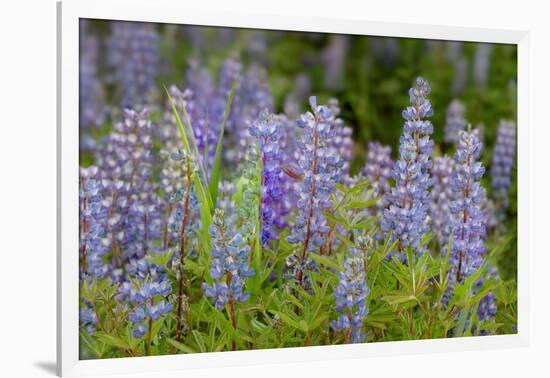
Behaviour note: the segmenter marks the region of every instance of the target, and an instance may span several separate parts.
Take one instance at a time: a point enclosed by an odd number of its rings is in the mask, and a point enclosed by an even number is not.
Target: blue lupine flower
[[[325,68],[324,80],[324,84],[327,89],[336,90],[341,88],[343,84],[343,77],[347,54],[349,49],[350,41],[349,36],[341,34],[332,34],[330,38],[328,45],[323,52],[323,56],[322,56]]]
[[[344,263],[344,270],[339,273],[339,282],[337,286],[334,290],[334,295],[336,302],[336,310],[342,314],[339,317],[331,322],[331,327],[335,330],[343,331],[348,342],[359,343],[364,341],[366,335],[363,329],[363,320],[368,313],[368,309],[366,305],[366,299],[370,292],[366,282],[365,263],[365,257],[360,249],[350,249],[351,256],[347,258]]]
[[[152,180],[153,168],[153,125],[149,119],[148,110],[139,111],[124,109],[123,119],[115,124],[111,133],[101,141],[96,154],[96,161],[100,170],[104,195],[109,207],[109,216],[107,220],[107,228],[112,249],[116,252],[112,257],[112,264],[115,269],[119,269],[133,259],[139,259],[158,247],[152,242],[161,236],[162,223],[160,211],[162,207],[160,198],[156,194],[156,187]]]
[[[451,184],[453,176],[454,164],[454,160],[447,156],[442,157],[435,157],[432,170],[433,180],[433,186],[429,212],[431,225],[431,229],[438,241],[440,246],[445,246],[452,231],[450,205],[454,195]]]
[[[344,162],[330,146],[331,141],[335,134],[334,127],[334,116],[329,107],[317,104],[315,97],[310,97],[310,103],[312,111],[303,114],[297,123],[302,130],[302,138],[297,144],[299,156],[295,174],[303,179],[297,183],[298,197],[296,206],[298,211],[297,217],[291,227],[291,233],[287,241],[291,243],[300,245],[297,258],[298,264],[294,267],[297,281],[302,286],[305,271],[301,270],[307,266],[308,253],[313,252],[323,245],[325,238],[325,234],[330,230],[323,214],[324,211],[332,207],[330,196],[334,191],[336,183],[341,180]]]
[[[215,301],[216,308],[220,310],[231,301],[242,302],[248,300],[248,294],[244,290],[244,286],[247,278],[254,275],[254,271],[249,267],[248,258],[249,246],[243,244],[243,237],[235,229],[235,225],[227,223],[224,218],[224,212],[218,208],[215,211],[210,228],[210,232],[212,243],[212,257],[210,273],[215,282],[211,285],[204,283],[203,288],[206,295]]]
[[[79,126],[82,133],[87,128],[100,126],[104,119],[104,102],[102,86],[97,73],[99,49],[100,45],[97,37],[89,34],[89,20],[84,19],[80,19],[79,66]],[[81,137],[95,145],[95,141],[88,135],[84,134]],[[89,143],[82,143],[84,148],[92,146]]]
[[[90,308],[88,303],[88,306],[80,309],[79,316],[79,320],[82,327],[84,327],[89,334],[93,334],[96,330],[96,326],[98,322],[97,316],[94,310]]]
[[[333,98],[329,100],[329,106],[334,118],[334,135],[330,143],[331,147],[335,150],[336,154],[342,158],[344,162],[342,169],[342,180],[349,176],[350,165],[353,158],[353,138],[352,140],[353,129],[345,125],[343,121],[339,116],[341,112],[338,100]]]
[[[455,144],[459,141],[459,132],[466,129],[465,111],[465,107],[460,101],[455,99],[450,104],[446,112],[446,121],[444,129],[444,141],[448,143]]]
[[[429,138],[433,131],[433,127],[430,121],[423,119],[433,114],[430,102],[426,97],[431,91],[428,82],[421,78],[417,78],[415,86],[409,90],[410,105],[402,112],[405,119],[404,132],[400,140],[400,159],[395,163],[392,175],[395,181],[395,186],[386,195],[389,207],[385,210],[381,225],[382,230],[387,234],[391,233],[393,240],[398,240],[400,252],[407,247],[412,247],[418,252],[424,252],[419,243],[427,228],[426,224],[431,182],[429,171],[432,167],[430,158],[434,142]],[[401,259],[404,254],[400,253]]]
[[[512,182],[512,172],[514,165],[516,145],[516,127],[514,122],[510,121],[501,120],[498,128],[496,143],[494,148],[491,169],[491,174],[492,186],[495,198],[503,208],[507,208],[509,204],[509,192]]]
[[[119,292],[116,298],[119,301],[128,301],[134,308],[132,312],[128,315],[128,319],[134,324],[132,335],[136,338],[142,338],[148,330],[148,322],[157,320],[162,316],[164,316],[172,311],[172,304],[165,301],[172,292],[172,287],[169,281],[165,277],[161,278],[157,276],[156,280],[152,275],[148,275],[146,278],[133,280],[136,283],[123,282],[119,288]]]
[[[90,167],[81,169],[80,180],[80,217],[81,215],[80,244],[81,272],[83,276],[90,276],[105,277],[111,270],[111,266],[103,262],[103,256],[109,251],[109,240],[107,236],[106,223],[108,209],[103,200],[102,192],[103,188],[98,175],[98,169],[95,165]]]
[[[153,24],[147,23],[118,21],[111,23],[112,27],[111,34],[107,42],[108,64],[113,70],[113,78],[120,92],[122,106],[133,107],[144,104],[154,89],[160,61],[160,38]]]
[[[457,151],[454,158],[456,166],[452,181],[453,199],[450,204],[452,232],[452,244],[450,260],[452,267],[452,280],[459,282],[474,273],[482,263],[485,251],[484,240],[486,228],[484,214],[480,206],[484,195],[484,189],[479,182],[485,171],[483,165],[478,161],[481,145],[475,132],[461,131]],[[442,250],[445,254],[446,248]]]
[[[488,80],[491,63],[491,58],[493,50],[495,45],[490,43],[477,43],[475,52],[474,56],[473,69],[473,76],[475,84],[479,88],[485,88]]]
[[[276,239],[277,235],[276,227],[277,207],[277,203],[282,200],[283,193],[281,185],[283,173],[281,167],[282,153],[279,147],[280,131],[281,127],[279,118],[266,110],[261,114],[259,118],[250,125],[248,129],[250,135],[254,136],[258,141],[262,164],[261,191],[261,212],[260,216],[262,221],[262,245],[266,245],[268,241]]]
[[[391,157],[391,147],[383,145],[378,142],[369,142],[367,149],[367,154],[365,160],[365,165],[361,172],[361,176],[369,179],[371,186],[374,191],[373,195],[379,198],[376,204],[376,210],[373,215],[380,217],[382,216],[384,209],[388,206],[386,194],[390,189],[390,185],[389,181],[391,177],[392,169],[394,163]]]

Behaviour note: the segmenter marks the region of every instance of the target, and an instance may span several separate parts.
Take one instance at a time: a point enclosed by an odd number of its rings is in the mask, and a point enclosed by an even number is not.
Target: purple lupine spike
[[[491,65],[491,61],[492,53],[494,49],[494,45],[489,43],[477,43],[475,52],[474,56],[473,67],[473,76],[475,84],[479,88],[485,88],[489,77],[489,73]]]
[[[248,68],[243,78],[237,94],[238,97],[231,110],[230,117],[234,129],[232,133],[228,135],[228,143],[234,147],[226,151],[226,160],[237,164],[237,171],[242,171],[246,162],[246,147],[254,142],[254,138],[249,132],[250,125],[259,117],[261,117],[260,113],[267,111],[272,113],[274,109],[274,101],[267,79],[267,73],[264,69],[257,65],[253,65]]]
[[[482,263],[485,252],[484,239],[486,231],[485,217],[480,205],[484,195],[484,189],[479,182],[485,171],[482,163],[477,161],[481,150],[481,145],[475,132],[461,131],[457,151],[454,158],[456,166],[452,181],[453,199],[450,205],[452,232],[452,241],[450,261],[452,265],[452,281],[459,282],[474,273]],[[442,250],[445,252],[447,248]]]
[[[334,116],[329,107],[317,104],[315,96],[310,98],[311,111],[302,115],[297,124],[303,131],[302,137],[298,144],[300,154],[295,174],[303,179],[297,184],[298,195],[297,204],[298,215],[291,227],[291,232],[288,241],[293,244],[299,245],[300,250],[296,252],[295,278],[300,286],[304,283],[304,269],[309,259],[308,254],[315,251],[324,244],[325,234],[330,230],[322,212],[332,207],[330,196],[334,191],[336,183],[341,180],[344,162],[330,146],[331,141],[335,134],[334,129]]]
[[[333,90],[337,90],[341,88],[343,84],[343,77],[345,66],[347,53],[350,45],[349,36],[345,35],[334,34],[330,36],[330,40],[328,45],[323,52],[323,56],[322,56],[325,67],[324,84],[327,89]]]
[[[281,182],[283,174],[281,169],[282,153],[279,147],[280,133],[281,127],[279,118],[265,110],[256,121],[254,121],[248,128],[249,134],[257,139],[259,147],[260,156],[262,163],[260,216],[262,221],[262,245],[266,245],[271,240],[276,239],[277,235],[276,225],[277,209],[276,204],[281,201],[284,194],[281,187]]]
[[[381,224],[382,231],[387,235],[391,233],[392,239],[399,241],[398,251],[410,246],[420,253],[424,250],[420,245],[421,239],[426,230],[426,224],[428,208],[430,197],[429,188],[431,184],[430,172],[431,164],[430,158],[434,142],[429,138],[433,131],[433,127],[430,121],[424,120],[425,117],[430,117],[433,113],[430,102],[426,97],[431,92],[428,82],[422,78],[418,78],[414,87],[410,89],[409,94],[411,105],[402,112],[405,119],[404,132],[400,140],[400,159],[395,163],[392,175],[395,181],[395,186],[386,195],[389,205],[384,212]],[[404,254],[400,253],[401,259]]]
[[[394,163],[391,157],[391,147],[383,145],[378,142],[369,142],[365,161],[365,165],[361,172],[361,176],[368,178],[374,190],[374,196],[379,197],[376,206],[376,216],[382,216],[384,209],[388,206],[386,195],[386,193],[391,190],[389,181],[391,177],[392,170]]]
[[[228,304],[235,302],[244,302],[248,300],[249,295],[244,289],[247,278],[254,276],[254,271],[249,267],[248,260],[249,246],[245,244],[241,234],[236,231],[235,224],[226,223],[224,211],[218,208],[215,211],[210,228],[210,232],[212,243],[212,257],[210,273],[215,282],[211,285],[204,282],[203,287],[205,295],[213,300],[217,309],[221,310]]]
[[[160,38],[153,24],[147,23],[118,21],[111,23],[111,34],[107,42],[107,59],[109,67],[113,70],[113,80],[117,85],[120,92],[122,106],[135,107],[145,103],[156,87],[156,82],[160,60]]]
[[[356,242],[357,247],[350,250],[350,257],[346,258],[343,271],[339,272],[339,282],[333,292],[336,303],[336,309],[341,315],[330,323],[333,330],[344,331],[344,338],[346,343],[362,343],[366,337],[363,327],[363,320],[368,314],[368,309],[366,305],[366,300],[370,292],[366,282],[365,261],[365,255],[362,253],[364,248],[368,248],[371,242],[364,238],[359,238]]]
[[[453,177],[454,166],[455,164],[453,159],[447,156],[434,158],[432,172],[433,180],[432,199],[429,212],[431,224],[431,228],[441,247],[448,242],[448,239],[451,234],[452,228],[450,223],[451,219],[450,204],[453,199],[453,192],[451,184]]]
[[[329,107],[334,117],[334,136],[331,141],[331,146],[344,161],[344,165],[342,169],[344,174],[343,178],[348,177],[351,163],[353,157],[353,138],[352,140],[353,129],[346,126],[341,118],[339,118],[341,112],[338,100],[333,98],[329,100]]]
[[[172,292],[172,286],[166,278],[156,279],[150,276],[143,278],[134,279],[131,283],[126,281],[120,286],[117,301],[127,301],[132,307],[132,311],[129,315],[128,318],[133,325],[133,329],[132,334],[134,338],[140,338],[144,337],[146,333],[151,332],[151,326],[153,321],[155,321],[171,312],[173,308],[172,304],[168,301],[168,297]]]
[[[81,19],[80,24],[79,61],[79,126],[81,131],[88,128],[100,126],[104,119],[104,100],[102,86],[98,76],[98,71],[99,39],[89,33],[89,20]],[[84,147],[88,146],[87,142]],[[90,141],[90,138],[85,139]]]
[[[139,259],[157,248],[154,241],[161,236],[162,222],[160,214],[161,202],[156,193],[156,188],[152,181],[153,168],[152,141],[153,125],[149,119],[148,111],[144,110],[140,112],[125,108],[123,119],[115,124],[111,133],[101,141],[96,156],[96,161],[100,169],[105,198],[108,200],[109,214],[107,221],[107,227],[112,250],[112,263],[114,268],[119,269],[134,259]]]
[[[515,123],[511,121],[501,120],[497,134],[496,142],[493,153],[491,168],[491,178],[494,195],[500,206],[505,209],[509,206],[509,192],[512,182],[512,172],[514,164],[516,149],[516,127]]]
[[[458,142],[459,136],[459,132],[466,129],[465,110],[464,105],[460,101],[455,99],[450,104],[447,109],[446,114],[446,122],[444,128],[444,140],[446,143],[455,144]]]
[[[80,173],[80,241],[80,265],[82,277],[89,276],[104,277],[110,273],[111,269],[110,265],[103,262],[103,256],[109,251],[109,239],[107,238],[106,221],[108,214],[108,210],[102,195],[103,188],[98,175],[98,169],[95,165],[87,168],[81,168]]]

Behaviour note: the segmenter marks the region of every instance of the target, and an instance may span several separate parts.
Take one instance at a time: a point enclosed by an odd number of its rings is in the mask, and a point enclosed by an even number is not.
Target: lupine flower
[[[98,77],[97,66],[98,68],[99,42],[98,38],[89,34],[89,21],[81,18],[80,23],[79,62],[79,126],[82,133],[84,129],[100,126],[104,119],[104,101],[101,83]],[[85,140],[90,140],[89,135]],[[85,143],[84,147],[88,146]]]
[[[489,292],[488,294],[481,299],[478,308],[477,314],[479,322],[487,322],[493,320],[497,312],[496,296],[493,292]],[[475,294],[481,288],[484,283],[485,279],[499,279],[498,269],[494,266],[490,266],[488,273],[485,278],[480,279],[476,284],[476,287],[473,294]],[[485,331],[481,331],[481,335],[485,335],[489,334]]]
[[[125,108],[123,119],[115,124],[111,133],[101,142],[96,155],[96,159],[101,175],[105,196],[109,203],[109,216],[107,223],[109,237],[113,251],[112,261],[115,268],[120,268],[132,259],[139,259],[155,248],[153,241],[161,236],[162,222],[160,216],[160,200],[156,194],[156,188],[151,182],[153,160],[152,153],[152,131],[153,125],[149,119],[147,110],[139,112]]]
[[[330,196],[335,187],[335,183],[341,180],[344,162],[330,146],[331,141],[335,134],[334,129],[334,116],[329,107],[317,104],[315,97],[310,97],[310,103],[312,111],[304,113],[298,121],[298,125],[303,131],[302,138],[298,143],[298,148],[301,152],[296,169],[296,175],[302,178],[298,185],[297,216],[291,228],[291,233],[287,241],[291,243],[300,245],[301,250],[297,252],[296,278],[300,286],[303,281],[305,272],[301,269],[307,266],[308,253],[313,252],[323,245],[325,240],[325,234],[330,230],[322,212],[332,207]]]
[[[465,113],[465,107],[460,101],[455,99],[450,104],[446,112],[446,121],[444,129],[444,141],[451,144],[457,144],[459,137],[459,133],[461,130],[465,130],[466,126]]]
[[[274,101],[267,79],[267,74],[265,70],[257,65],[252,65],[246,72],[241,82],[230,113],[230,122],[233,128],[233,132],[228,135],[228,143],[234,148],[226,150],[226,159],[230,162],[236,163],[238,170],[242,170],[245,163],[246,165],[246,156],[247,146],[254,143],[255,136],[249,134],[249,126],[265,111],[272,113],[274,109]]]
[[[344,270],[339,273],[339,282],[337,286],[334,290],[334,295],[336,302],[336,310],[342,314],[330,323],[333,330],[344,331],[346,342],[357,343],[363,342],[366,336],[363,330],[363,320],[368,313],[368,309],[366,305],[366,300],[370,291],[366,283],[365,262],[365,257],[362,253],[362,249],[350,249],[351,256],[347,258],[344,263]]]
[[[341,118],[339,118],[341,111],[339,105],[338,100],[333,98],[329,100],[329,106],[334,118],[334,136],[331,140],[331,146],[342,159],[343,159],[344,163],[342,170],[345,177],[349,175],[349,171],[353,155],[353,138],[352,140],[353,129],[346,126]]]
[[[361,172],[361,176],[369,179],[372,189],[374,189],[374,196],[379,197],[376,206],[376,216],[382,216],[384,209],[388,206],[386,194],[390,189],[389,179],[391,178],[392,168],[395,164],[391,158],[391,147],[383,145],[378,142],[369,142],[367,149],[367,154],[365,160],[365,165]]]
[[[135,338],[142,338],[150,329],[150,324],[172,311],[172,304],[167,302],[167,298],[172,292],[172,287],[167,279],[159,281],[148,276],[142,280],[135,280],[135,285],[129,282],[125,282],[120,286],[117,300],[121,301],[126,300],[132,304],[132,311],[128,317],[131,322],[135,324],[132,333]]]
[[[455,162],[456,166],[452,181],[453,199],[450,205],[452,232],[452,244],[450,260],[453,267],[452,281],[458,282],[474,273],[482,263],[485,251],[484,240],[486,229],[484,215],[480,205],[484,195],[484,189],[479,182],[485,171],[482,163],[478,162],[481,146],[476,133],[461,130],[457,151],[455,155]]]
[[[343,76],[347,54],[349,47],[349,37],[346,35],[335,34],[330,36],[330,41],[323,53],[323,60],[325,67],[324,84],[327,89],[335,90],[341,88],[343,84]]]
[[[103,277],[108,274],[111,268],[109,264],[103,264],[103,256],[109,251],[109,241],[107,237],[106,223],[107,215],[107,208],[102,196],[102,186],[98,176],[98,169],[95,165],[88,168],[81,168],[80,181],[80,238],[80,267],[84,276],[94,276]]]
[[[89,335],[95,333],[98,321],[97,316],[94,310],[88,306],[81,308],[79,314],[79,319],[81,326],[85,328]]]
[[[212,244],[212,259],[210,273],[214,281],[213,286],[206,283],[203,284],[204,294],[213,300],[217,309],[221,311],[230,301],[239,302],[247,301],[249,296],[244,290],[246,279],[254,275],[254,271],[248,266],[248,258],[249,246],[244,244],[242,235],[235,230],[235,225],[226,223],[224,218],[225,214],[222,210],[216,208],[210,229]]]
[[[248,130],[251,136],[255,137],[258,141],[260,154],[262,165],[261,188],[261,212],[260,216],[262,221],[262,245],[266,245],[268,241],[276,239],[277,235],[275,227],[275,219],[277,216],[275,204],[282,199],[283,193],[281,186],[282,172],[281,167],[282,153],[279,147],[280,131],[280,121],[277,117],[266,110],[261,114],[259,118],[249,126]]]
[[[433,131],[433,127],[430,121],[423,119],[433,114],[430,102],[426,97],[430,91],[429,83],[422,78],[418,78],[414,87],[410,89],[409,94],[411,105],[402,112],[405,119],[404,132],[400,140],[399,159],[394,165],[393,174],[395,185],[386,195],[389,207],[385,210],[381,225],[382,230],[387,234],[391,233],[393,240],[399,240],[399,250],[411,246],[418,252],[423,251],[420,245],[421,239],[426,230],[426,221],[430,194],[428,190],[431,185],[431,180],[429,172],[431,165],[430,158],[434,142],[429,138]]]
[[[445,245],[448,241],[452,228],[450,223],[451,219],[450,204],[453,199],[454,193],[451,184],[453,178],[454,164],[454,160],[446,156],[443,157],[435,157],[432,170],[433,180],[432,199],[430,203],[430,210],[429,212],[431,224],[431,229],[438,241],[440,246]]]
[[[113,70],[113,78],[119,89],[122,105],[126,107],[133,107],[143,104],[154,89],[160,60],[160,38],[153,25],[148,23],[116,21],[111,23],[112,27],[111,34],[107,42],[108,64]]]
[[[488,80],[491,61],[492,51],[493,53],[494,44],[486,43],[477,43],[475,52],[474,56],[473,69],[473,73],[474,81],[477,87],[482,88],[486,86]]]
[[[512,182],[512,170],[514,166],[516,143],[516,131],[515,122],[502,120],[501,119],[497,135],[496,143],[494,148],[491,169],[492,186],[495,197],[503,208],[507,208],[509,203],[509,192]]]
[[[379,63],[386,67],[392,68],[396,65],[399,59],[399,55],[400,51],[399,42],[398,38],[378,37],[369,37],[369,46],[372,50],[374,56]]]

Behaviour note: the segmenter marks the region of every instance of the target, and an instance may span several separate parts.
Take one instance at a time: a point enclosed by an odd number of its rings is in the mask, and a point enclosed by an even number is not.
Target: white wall
[[[55,56],[55,0],[1,1],[0,87],[0,373],[4,377],[29,377],[53,375],[55,357]],[[531,346],[524,349],[383,358],[364,360],[322,362],[180,373],[172,376],[268,377],[273,376],[342,377],[346,376],[459,377],[490,377],[550,376],[548,364],[550,328],[547,324],[549,316],[550,249],[545,247],[550,199],[547,194],[550,134],[549,107],[550,74],[550,21],[543,1],[489,1],[485,0],[437,1],[410,0],[396,1],[323,0],[313,1],[285,0],[267,1],[241,0],[219,1],[202,0],[193,4],[202,8],[232,9],[353,19],[531,30],[531,164],[530,179],[531,221]]]

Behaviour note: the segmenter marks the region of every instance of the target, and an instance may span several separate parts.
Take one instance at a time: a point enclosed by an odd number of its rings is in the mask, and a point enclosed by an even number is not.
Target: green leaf
[[[177,341],[170,338],[166,338],[167,342],[179,350],[185,353],[196,353],[196,350],[195,350],[189,346],[181,343]]]
[[[216,203],[221,172],[222,155],[224,132],[225,128],[232,104],[237,85],[237,80],[235,80],[232,85],[228,98],[221,125],[220,127],[220,131],[216,148],[213,166],[210,176],[209,189],[211,199],[214,204]]]

